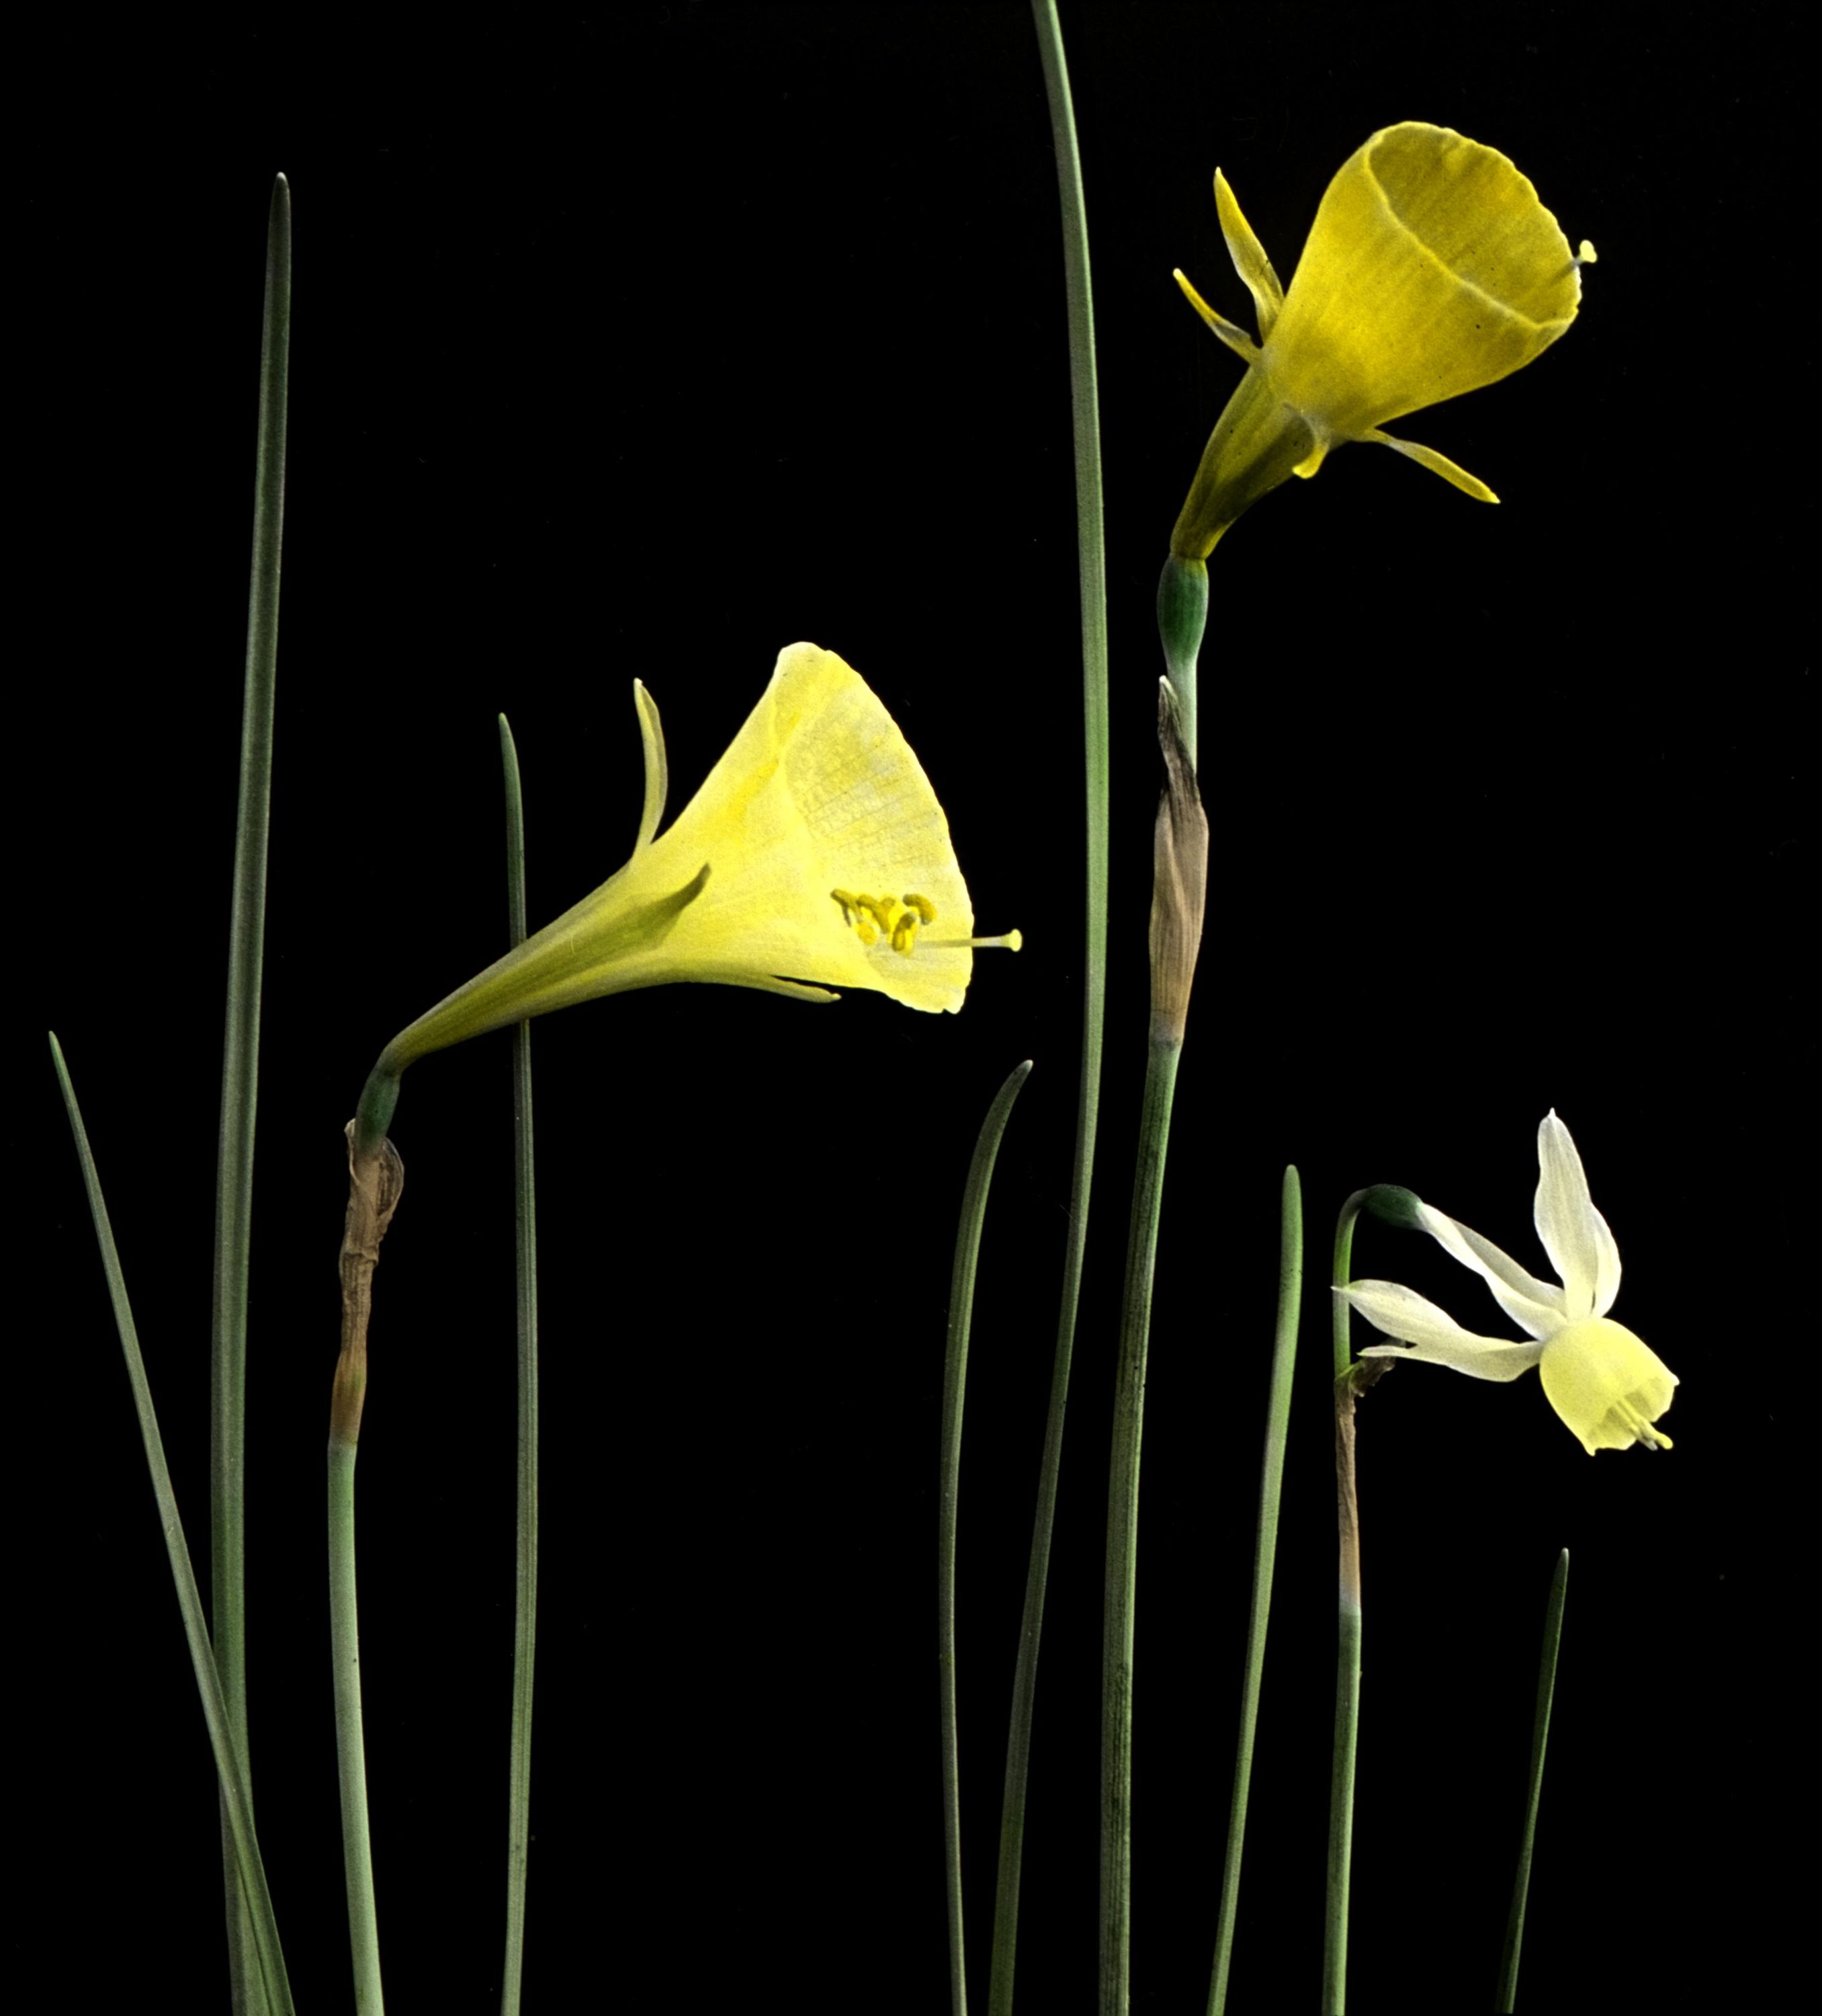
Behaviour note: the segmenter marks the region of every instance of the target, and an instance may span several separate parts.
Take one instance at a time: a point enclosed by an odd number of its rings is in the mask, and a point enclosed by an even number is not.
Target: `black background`
[[[516,729],[529,803],[531,911],[554,916],[620,863],[638,821],[632,680],[664,710],[674,808],[800,636],[840,650],[918,751],[949,813],[983,929],[1023,928],[1027,949],[979,963],[959,1019],[854,995],[827,1010],[731,989],[630,995],[555,1017],[537,1035],[545,1485],[527,2006],[935,2010],[945,1997],[933,1597],[936,1427],[952,1225],[975,1126],[1005,1073],[1035,1067],[1001,1158],[975,1324],[961,1505],[964,1843],[982,2006],[1004,1715],[1051,1345],[1076,1078],[1082,843],[1073,481],[1058,212],[1041,81],[1026,9],[636,5],[463,25],[455,16],[311,16],[233,31],[44,40],[17,189],[27,696],[21,1006],[66,1047],[110,1201],[199,1565],[206,1546],[208,1261],[264,233],[271,175],[296,199],[294,358],[254,1253],[250,1535],[253,1768],[263,1840],[300,2011],[349,2009],[321,1539],[341,1130],[394,1029],[497,954],[505,930],[495,714]],[[1310,1219],[1309,1285],[1231,2007],[1312,2007],[1318,1982],[1334,1630],[1327,1400],[1328,1227],[1358,1183],[1405,1183],[1531,1262],[1539,1117],[1554,1106],[1626,1262],[1617,1314],[1680,1373],[1676,1449],[1589,1460],[1536,1383],[1407,1370],[1365,1403],[1360,1460],[1367,1582],[1351,2006],[1420,2014],[1489,2006],[1521,1805],[1536,1640],[1551,1562],[1575,1557],[1523,1982],[1532,2008],[1765,2007],[1784,1921],[1772,1820],[1795,1758],[1777,1710],[1795,1573],[1777,1488],[1799,1460],[1794,940],[1806,652],[1791,466],[1806,453],[1807,328],[1790,299],[1795,10],[1537,7],[1468,24],[1453,11],[1080,5],[1066,9],[1095,261],[1109,511],[1114,909],[1100,1165],[1040,1690],[1022,1954],[1022,2008],[1089,2007],[1094,1993],[1100,1537],[1118,1291],[1143,1040],[1158,563],[1234,363],[1177,297],[1180,265],[1250,324],[1209,192],[1218,163],[1286,276],[1328,176],[1375,126],[1415,117],[1500,147],[1601,258],[1569,336],[1536,366],[1406,425],[1505,499],[1479,507],[1412,466],[1360,449],[1252,513],[1215,556],[1202,719],[1209,933],[1179,1089],[1150,1375],[1138,1600],[1134,2005],[1198,2008],[1206,1993],[1236,1701],[1286,1161],[1300,1167]],[[363,1658],[383,1950],[395,2008],[492,2007],[501,1940],[514,1452],[509,1040],[502,1034],[411,1073],[394,1134],[410,1175],[386,1247],[359,1475]],[[54,1290],[16,1344],[28,1484],[22,1827],[38,1884],[9,1935],[74,1956],[99,2008],[183,1983],[187,2007],[221,2007],[215,1802],[198,1712],[106,1298],[40,1034],[16,1054],[38,1215],[18,1263]],[[1357,1267],[1500,1331],[1485,1293],[1429,1244],[1367,1228]]]

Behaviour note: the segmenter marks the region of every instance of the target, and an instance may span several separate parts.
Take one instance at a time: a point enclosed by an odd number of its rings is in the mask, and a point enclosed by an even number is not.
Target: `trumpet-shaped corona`
[[[677,981],[727,983],[822,1002],[836,986],[874,990],[918,1010],[954,1012],[961,1007],[977,946],[1019,946],[1019,934],[979,939],[946,817],[923,770],[885,707],[858,674],[836,653],[802,643],[782,652],[766,693],[694,798],[660,835],[667,772],[657,708],[641,684],[634,682],[647,767],[645,805],[632,859],[598,889],[411,1024],[386,1048],[379,1070],[391,1078],[416,1057],[494,1028],[606,994]]]
[[[1480,1337],[1461,1328],[1443,1310],[1400,1283],[1358,1280],[1337,1291],[1385,1334],[1401,1342],[1367,1347],[1363,1357],[1406,1357],[1443,1364],[1476,1377],[1510,1381],[1536,1365],[1549,1403],[1591,1455],[1603,1448],[1670,1448],[1671,1440],[1652,1425],[1669,1408],[1678,1380],[1637,1336],[1607,1316],[1618,1294],[1621,1270],[1617,1245],[1603,1216],[1593,1207],[1582,1163],[1569,1131],[1552,1111],[1540,1125],[1535,1227],[1562,1285],[1536,1278],[1479,1233],[1419,1201],[1415,1220],[1458,1261],[1482,1275],[1506,1315],[1529,1334],[1528,1342]]]
[[[1651,1448],[1672,1446],[1670,1439],[1651,1425],[1670,1406],[1676,1380],[1635,1334],[1602,1316],[1569,1326],[1546,1341],[1540,1363],[1540,1377],[1549,1402],[1592,1453],[1600,1448],[1625,1448],[1637,1442]]]
[[[1249,367],[1211,437],[1171,539],[1174,556],[1201,561],[1244,509],[1291,475],[1312,477],[1335,446],[1363,440],[1393,448],[1481,501],[1497,501],[1486,485],[1434,450],[1384,434],[1382,423],[1493,383],[1531,362],[1567,329],[1579,305],[1581,266],[1594,257],[1586,240],[1577,255],[1529,182],[1504,155],[1445,128],[1411,121],[1376,132],[1340,169],[1325,193],[1289,289],[1285,291],[1222,174],[1215,176],[1217,213],[1231,257],[1257,308],[1260,342],[1214,312],[1179,272],[1178,284],[1207,324]]]

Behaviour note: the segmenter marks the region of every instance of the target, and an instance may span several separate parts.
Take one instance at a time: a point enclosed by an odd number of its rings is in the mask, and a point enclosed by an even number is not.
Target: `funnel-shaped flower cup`
[[[962,1006],[976,945],[1019,946],[1020,934],[974,938],[972,911],[940,804],[903,735],[867,683],[837,654],[801,643],[782,652],[767,693],[695,797],[667,833],[657,835],[667,784],[664,751],[656,704],[634,682],[646,758],[645,805],[632,859],[599,888],[413,1022],[388,1045],[370,1078],[358,1123],[358,1152],[371,1154],[389,1122],[401,1071],[417,1057],[501,1026],[608,994],[683,981],[734,985],[827,1002],[832,985],[874,990],[922,1011],[956,1011]]]
[[[1240,512],[1292,473],[1310,477],[1335,446],[1365,440],[1396,448],[1478,498],[1494,502],[1486,486],[1434,451],[1383,434],[1383,422],[1495,382],[1532,361],[1567,329],[1579,304],[1579,260],[1531,184],[1504,155],[1445,128],[1408,122],[1376,132],[1337,173],[1324,198],[1288,293],[1218,171],[1216,204],[1230,252],[1259,309],[1260,344],[1213,311],[1179,275],[1179,283],[1213,330],[1246,361],[1249,369],[1212,436],[1171,540],[1178,558],[1202,560]]]

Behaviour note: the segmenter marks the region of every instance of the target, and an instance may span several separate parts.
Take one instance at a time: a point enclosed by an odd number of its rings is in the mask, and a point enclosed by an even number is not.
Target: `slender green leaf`
[[[1052,0],[1033,0],[1051,118],[1060,196],[1072,389],[1085,758],[1085,896],[1082,1045],[1075,1144],[1053,1366],[1010,1716],[1000,1841],[990,1992],[990,2016],[1011,2016],[1034,1700],[1073,1345],[1088,1228],[1101,1067],[1105,982],[1109,837],[1108,645],[1102,497],[1091,279],[1080,160],[1059,27]]]
[[[535,1647],[538,1535],[538,1364],[536,1205],[534,1152],[530,1024],[522,1021],[514,1035],[515,1193],[518,1374],[517,1552],[514,1675],[510,1733],[507,1928],[501,1996],[502,2016],[516,2016],[520,2007],[530,1832],[531,1739]],[[506,812],[509,945],[516,946],[527,936],[523,797],[516,750],[505,715],[499,719]]]
[[[1033,1066],[1028,1060],[1016,1067],[997,1092],[981,1127],[969,1167],[955,1244],[948,1319],[940,1463],[939,1654],[945,1845],[953,2016],[965,2016],[966,2003],[961,1862],[955,1632],[955,1569],[961,1437],[974,1287],[986,1207],[997,1154],[1013,1103]]]
[[[128,1293],[98,1172],[63,1054],[54,1034],[49,1037],[54,1064],[72,1130],[126,1364],[174,1582],[228,1817],[242,1895],[246,1902],[253,1960],[252,1974],[276,2016],[293,2016],[293,2007],[267,1879],[256,1836],[243,1766],[238,1753],[165,1455]]]
[[[1536,1823],[1565,1601],[1569,1555],[1566,1549],[1560,1553],[1551,1580],[1540,1661],[1526,1813],[1502,1958],[1497,2007],[1500,2016],[1511,2016],[1514,2010]]]
[[[210,1595],[214,1647],[235,1743],[244,1766],[250,1759],[245,1649],[245,1417],[248,1280],[284,493],[291,287],[291,226],[289,185],[282,174],[274,182],[268,215],[253,523],[218,1150],[212,1318]],[[250,1933],[223,1787],[223,1870],[235,2016],[268,2016],[268,2006],[250,1957]]]
[[[1303,1268],[1302,1204],[1299,1174],[1293,1166],[1285,1170],[1281,1190],[1278,1302],[1260,1483],[1242,1706],[1209,2005],[1209,2016],[1223,2016],[1237,1914],[1253,1749],[1272,1587],[1285,1454],[1301,1301]]]

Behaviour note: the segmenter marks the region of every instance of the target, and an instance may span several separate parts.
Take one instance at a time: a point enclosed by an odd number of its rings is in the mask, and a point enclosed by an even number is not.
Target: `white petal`
[[[1621,1279],[1621,1264],[1616,1240],[1603,1215],[1591,1206],[1597,1242],[1597,1264],[1594,1310],[1594,1316],[1605,1317],[1616,1298]]]
[[[1361,1355],[1402,1356],[1445,1365],[1473,1377],[1503,1381],[1513,1380],[1539,1363],[1543,1345],[1536,1341],[1522,1342],[1485,1337],[1464,1330],[1438,1307],[1400,1283],[1365,1280],[1336,1291],[1386,1335],[1403,1341],[1400,1345],[1367,1347]]]
[[[1539,1280],[1483,1237],[1431,1207],[1420,1203],[1418,1213],[1423,1226],[1455,1259],[1482,1276],[1504,1312],[1534,1337],[1546,1340],[1569,1321],[1562,1291],[1554,1284]]]
[[[1564,1283],[1565,1313],[1572,1322],[1605,1313],[1616,1297],[1621,1273],[1617,1247],[1609,1228],[1593,1206],[1583,1165],[1571,1136],[1553,1109],[1540,1124],[1539,1132],[1540,1177],[1533,1215],[1538,1235]]]

